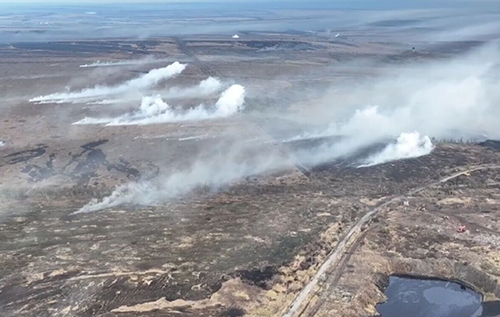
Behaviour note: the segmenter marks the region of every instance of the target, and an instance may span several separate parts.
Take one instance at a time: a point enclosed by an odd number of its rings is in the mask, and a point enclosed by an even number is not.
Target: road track
[[[188,47],[184,40],[179,37],[173,37],[173,39],[176,43],[177,44],[180,51],[193,60],[193,64],[197,65],[202,72],[206,75],[212,77],[216,77],[216,72],[211,68],[204,63],[200,61],[191,48]]]
[[[403,195],[397,196],[392,198],[378,206],[370,210],[354,224],[346,235],[330,253],[325,261],[313,277],[297,296],[282,317],[301,317],[308,308],[311,301],[322,289],[331,275],[335,274],[339,275],[343,265],[341,265],[350,254],[347,252],[351,246],[355,245],[361,240],[364,230],[361,229],[366,225],[381,211],[393,203],[403,200],[406,196],[410,196],[418,193],[426,189],[449,181],[463,175],[481,170],[496,169],[500,169],[500,165],[492,165],[488,164],[475,166],[443,178],[439,180],[411,190]],[[317,307],[314,311],[318,311]]]

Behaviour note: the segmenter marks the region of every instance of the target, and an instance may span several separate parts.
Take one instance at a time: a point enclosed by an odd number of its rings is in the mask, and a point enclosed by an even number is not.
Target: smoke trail
[[[100,86],[98,85],[92,88],[88,88],[77,92],[57,93],[44,96],[40,96],[29,100],[30,102],[41,103],[55,103],[72,102],[76,100],[87,102],[106,96],[120,94],[132,91],[139,91],[150,88],[158,84],[160,81],[165,80],[181,73],[185,69],[186,65],[175,62],[167,67],[151,70],[146,74],[116,86]]]
[[[77,211],[71,214],[87,213],[101,210],[103,209],[115,207],[121,205],[133,203],[139,203],[148,201],[148,195],[154,192],[151,184],[146,182],[140,183],[133,182],[125,185],[120,186],[114,190],[110,196],[106,197],[101,201],[94,199]]]
[[[70,99],[50,100],[45,100],[36,102],[36,104],[42,105],[45,104],[80,104],[84,103],[88,105],[103,105],[114,104],[126,101],[122,99],[106,99],[98,100],[103,96],[95,96],[97,97],[81,98]]]
[[[325,143],[313,149],[301,150],[296,154],[299,161],[307,165],[314,165],[348,156],[363,148],[388,139],[395,139],[406,131],[418,131],[423,135],[439,139],[461,139],[474,140],[500,137],[497,123],[500,117],[500,93],[498,89],[500,82],[498,74],[500,53],[498,49],[484,48],[469,55],[446,62],[434,63],[423,63],[416,67],[397,69],[398,73],[390,71],[385,75],[357,85],[353,89],[349,87],[337,89],[334,94],[328,96],[328,100],[336,100],[337,113],[333,114],[339,118],[331,122],[327,129],[319,132],[309,132],[298,135],[295,139],[335,136],[341,141]],[[349,113],[346,109],[367,105],[345,116],[342,112]],[[322,109],[327,111],[332,108],[330,101],[329,108]]]
[[[147,205],[161,203],[180,196],[187,194],[196,187],[201,185],[213,188],[236,181],[248,176],[259,174],[265,171],[278,170],[293,166],[287,157],[270,149],[260,149],[253,154],[255,149],[243,147],[240,145],[217,153],[204,160],[197,160],[190,168],[159,177],[148,182],[135,182],[120,186],[109,196],[101,200],[94,199],[73,214],[87,213],[126,204],[134,204]]]
[[[165,93],[162,94],[168,98],[194,98],[208,96],[215,93],[220,91],[223,87],[221,82],[216,78],[210,77],[200,82],[200,84],[194,87],[182,88],[174,87],[170,89]]]
[[[380,164],[396,160],[419,157],[430,154],[434,147],[429,137],[427,136],[421,136],[417,131],[412,133],[401,133],[396,143],[387,145],[382,151],[369,157],[364,164],[358,167],[366,167]]]
[[[128,125],[143,125],[160,123],[204,120],[227,117],[233,115],[242,110],[244,104],[245,90],[243,86],[239,85],[233,85],[223,92],[213,109],[202,104],[194,108],[185,111],[173,108],[162,100],[161,96],[148,97],[144,97],[138,110],[133,112],[122,115],[116,118],[95,118],[87,117],[73,124],[77,125],[86,124],[105,124],[109,126]]]
[[[211,95],[218,92],[222,89],[223,85],[217,78],[210,77],[200,82],[197,86],[192,87],[182,88],[177,87],[173,87],[164,93],[161,94],[167,98],[173,99],[182,98],[199,98]],[[125,99],[110,99],[96,100],[96,98],[91,98],[89,99],[85,99],[65,100],[55,101],[53,100],[37,102],[37,104],[62,103],[85,103],[88,105],[104,105],[122,103],[128,101]]]
[[[453,138],[486,136],[490,138],[500,138],[498,127],[500,116],[499,64],[500,54],[497,48],[492,50],[487,48],[449,62],[422,63],[415,67],[400,68],[383,76],[352,86],[345,85],[345,94],[341,95],[338,88],[333,95],[327,96],[328,103],[318,111],[318,121],[331,122],[327,129],[323,128],[319,135],[334,136],[334,142],[325,142],[315,147],[293,150],[294,160],[310,166],[349,156],[364,148],[388,139],[397,139],[396,143],[388,145],[381,151],[367,158],[363,165],[372,165],[395,160],[425,155],[431,152],[433,147],[428,136],[436,138]],[[286,159],[263,151],[252,151],[244,156],[254,160],[252,164],[245,164],[231,157],[222,157],[205,160],[198,160],[190,170],[163,176],[146,184],[131,184],[117,189],[114,194],[102,201],[92,201],[79,212],[94,211],[125,203],[140,204],[160,203],[177,196],[186,194],[198,184],[208,184],[215,186],[228,183],[245,176],[285,167]],[[229,98],[229,94],[221,97],[218,103],[218,113],[227,113],[236,98]],[[318,135],[318,133],[302,134],[302,138]],[[332,114],[331,108],[338,108],[336,113]],[[419,131],[410,134],[406,131]]]
[[[88,68],[103,67],[124,66],[142,65],[154,63],[166,62],[169,60],[163,59],[158,59],[149,58],[145,59],[138,60],[120,61],[116,61],[118,62],[110,61],[97,61],[89,64],[85,64],[78,66],[81,68]]]
[[[87,105],[105,105],[116,104],[122,102],[124,102],[124,100],[118,99],[103,99],[105,100],[91,101],[86,102]]]
[[[142,64],[138,61],[134,61],[124,62],[125,61],[119,62],[102,62],[98,60],[98,61],[95,62],[90,64],[85,64],[78,66],[81,68],[103,67],[118,66],[124,66]]]

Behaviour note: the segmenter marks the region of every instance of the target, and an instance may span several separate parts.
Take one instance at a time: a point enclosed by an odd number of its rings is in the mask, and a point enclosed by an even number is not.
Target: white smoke
[[[159,59],[148,58],[139,60],[115,61],[97,61],[89,64],[85,64],[78,66],[81,68],[89,68],[104,67],[123,66],[127,66],[142,65],[154,63],[166,62],[167,60],[163,59]]]
[[[468,56],[445,62],[422,63],[416,67],[401,68],[389,71],[385,77],[378,77],[352,87],[340,88],[327,97],[328,106],[318,112],[322,115],[318,120],[331,116],[337,118],[323,131],[310,132],[299,135],[295,139],[323,136],[335,136],[341,140],[323,145],[316,149],[300,151],[297,155],[299,160],[305,164],[313,165],[349,155],[364,147],[389,139],[395,139],[402,133],[409,131],[417,131],[423,135],[439,139],[459,139],[500,138],[500,131],[497,127],[500,116],[500,110],[497,106],[500,102],[500,77],[498,73],[500,53],[497,49],[485,48]],[[360,108],[349,114],[349,109],[361,105],[368,105]]]
[[[124,100],[118,99],[103,99],[105,100],[91,101],[85,103],[88,105],[105,105],[116,104],[122,102],[124,102]]]
[[[79,121],[74,123],[75,125],[88,124],[105,124],[109,126],[128,125],[143,125],[159,123],[206,120],[211,119],[227,117],[235,114],[242,110],[244,104],[245,90],[243,86],[239,85],[233,85],[223,92],[213,109],[202,104],[194,108],[187,110],[173,108],[162,100],[161,96],[148,97],[144,97],[138,110],[131,113],[128,113],[115,118],[95,118],[87,117]]]
[[[216,78],[210,77],[200,82],[201,83],[195,86],[182,88],[178,87],[173,87],[161,94],[166,98],[172,99],[191,98],[199,98],[209,96],[220,91],[223,87],[222,83]],[[53,100],[37,102],[37,104],[62,103],[85,103],[88,105],[102,105],[115,104],[127,102],[127,99],[106,99],[98,100],[94,98],[88,99],[76,99],[71,101],[66,99],[58,101]]]
[[[85,213],[97,211],[107,208],[115,207],[121,205],[134,203],[137,204],[143,202],[146,198],[149,193],[153,193],[154,191],[151,184],[146,182],[140,183],[133,182],[125,185],[120,186],[114,190],[110,196],[106,197],[100,201],[96,199],[94,199],[73,214]]]
[[[135,65],[138,63],[136,62],[131,62],[133,61],[127,62],[123,62],[125,61],[119,62],[102,62],[98,60],[96,62],[88,64],[83,64],[78,67],[83,68],[101,67],[118,66],[131,65]]]
[[[4,145],[6,144],[2,141],[0,141],[0,147],[6,146]]]
[[[387,145],[382,151],[373,155],[366,159],[364,164],[359,167],[366,167],[380,164],[392,161],[410,158],[414,158],[430,154],[434,147],[429,137],[427,136],[421,136],[417,131],[412,133],[401,133],[396,143]]]
[[[239,85],[232,85],[231,87],[224,91],[219,99],[216,104],[216,109],[217,116],[223,117],[232,115],[236,113],[242,109],[244,102],[245,94],[245,90],[243,86]]]
[[[174,87],[170,89],[165,93],[162,94],[168,98],[195,98],[208,96],[215,93],[219,92],[223,86],[221,82],[216,78],[210,77],[200,82],[197,86],[185,88]]]
[[[312,119],[320,123],[329,122],[329,127],[303,134],[300,138],[324,136],[335,136],[319,146],[293,151],[294,161],[312,166],[355,154],[361,149],[389,139],[397,139],[396,143],[388,145],[381,151],[365,159],[364,166],[429,154],[433,148],[430,138],[472,138],[483,135],[490,138],[499,138],[498,122],[500,118],[500,83],[499,68],[500,52],[496,49],[486,48],[473,54],[450,61],[427,62],[401,67],[392,67],[386,73],[356,84],[337,86],[333,93],[326,96],[324,104],[316,102],[307,106]],[[278,157],[260,149],[249,152],[248,157],[253,159],[252,164],[244,164],[232,157],[200,159],[188,170],[160,177],[146,184],[131,184],[119,188],[109,197],[101,201],[94,201],[82,208],[80,212],[94,211],[126,203],[137,204],[159,203],[187,193],[199,184],[219,185],[228,183],[243,177],[285,167],[286,158]],[[238,104],[228,93],[222,96],[218,103],[218,113],[227,113]],[[301,122],[298,115],[295,120]]]
[[[148,182],[135,182],[120,186],[109,196],[101,200],[94,199],[73,214],[93,212],[126,204],[133,204],[148,205],[161,203],[176,197],[187,194],[199,185],[211,188],[239,180],[245,177],[272,170],[277,170],[292,166],[290,161],[280,153],[275,153],[270,150],[262,150],[253,155],[247,152],[250,148],[238,147],[225,149],[205,160],[198,160],[188,169],[175,172]]]
[[[162,81],[179,74],[185,69],[186,65],[175,61],[174,63],[164,68],[154,69],[143,75],[137,78],[129,80],[122,84],[114,86],[98,86],[81,90],[76,92],[56,93],[48,95],[36,97],[29,100],[30,102],[41,103],[62,103],[79,101],[84,102],[89,102],[106,96],[122,94],[132,91],[141,91],[153,87]]]

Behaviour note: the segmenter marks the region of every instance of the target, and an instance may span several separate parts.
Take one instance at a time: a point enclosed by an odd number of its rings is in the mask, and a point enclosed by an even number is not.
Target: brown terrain
[[[92,41],[15,45],[0,49],[0,92],[3,113],[0,138],[6,145],[0,148],[0,310],[3,316],[288,316],[376,316],[375,304],[385,300],[383,291],[391,274],[426,276],[462,281],[485,295],[485,301],[496,301],[500,295],[500,228],[500,143],[489,141],[481,143],[438,143],[431,155],[364,168],[334,162],[307,168],[293,161],[294,149],[310,146],[300,142],[284,143],[272,120],[261,120],[255,113],[264,108],[278,112],[285,108],[302,109],[309,96],[297,94],[297,88],[374,75],[378,68],[347,67],[343,62],[367,58],[393,63],[445,57],[450,53],[444,49],[409,53],[405,45],[356,41],[343,43],[297,35],[251,35],[239,41],[215,37],[174,38],[145,41]],[[246,112],[230,119],[141,126],[71,126],[72,122],[93,114],[96,109],[68,104],[31,104],[26,100],[39,95],[88,86],[88,82],[101,83],[120,82],[169,63],[91,69],[78,66],[98,60],[136,59],[152,55],[159,59],[189,63],[187,70],[173,82],[177,84],[196,83],[210,75],[244,84],[249,93]],[[115,186],[132,181],[153,179],[163,171],[185,167],[205,150],[256,139],[264,141],[249,154],[274,153],[283,160],[285,168],[235,181],[212,191],[201,184],[190,195],[153,206],[123,206],[86,214],[70,215],[93,198],[109,196]],[[103,111],[119,112],[113,106]]]

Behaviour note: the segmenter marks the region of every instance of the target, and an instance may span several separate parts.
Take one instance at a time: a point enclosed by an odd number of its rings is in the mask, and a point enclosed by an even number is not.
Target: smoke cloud
[[[300,161],[311,166],[337,158],[348,156],[360,149],[375,143],[398,138],[403,132],[412,131],[438,139],[454,139],[477,140],[487,138],[495,139],[500,137],[500,131],[496,128],[500,113],[500,92],[498,88],[500,81],[498,74],[500,53],[497,48],[487,47],[466,56],[451,61],[429,62],[389,70],[381,76],[369,79],[352,87],[335,87],[335,93],[327,94],[328,104],[322,107],[321,117],[316,118],[320,121],[329,116],[334,118],[325,130],[309,131],[291,139],[303,139],[319,137],[336,137],[340,140],[334,144],[326,143],[312,150],[298,151],[297,156]],[[359,108],[353,113],[348,109]]]
[[[153,87],[162,81],[177,75],[183,72],[186,66],[186,65],[175,61],[174,63],[164,68],[154,69],[143,75],[137,78],[129,80],[122,84],[115,86],[98,86],[81,90],[76,92],[56,93],[48,95],[36,97],[29,100],[30,102],[39,103],[53,103],[82,102],[89,102],[106,96],[122,94],[132,91],[141,91]]]
[[[147,64],[165,62],[169,60],[161,59],[146,58],[146,59],[135,60],[123,61],[97,61],[89,64],[85,64],[78,66],[81,68],[87,68],[104,67],[125,66],[143,65]]]
[[[162,100],[161,96],[147,97],[143,98],[139,109],[131,113],[128,113],[115,118],[95,118],[87,117],[79,121],[74,123],[75,125],[88,124],[105,124],[109,126],[128,125],[143,125],[159,123],[206,120],[210,119],[227,117],[235,114],[243,109],[245,93],[244,87],[240,85],[233,85],[223,92],[213,109],[202,104],[194,108],[185,111],[181,109],[173,108]],[[206,90],[211,88],[214,85],[212,80],[203,81],[199,86],[206,86],[209,88],[201,88]]]
[[[166,93],[163,93],[164,96],[170,98],[195,98],[208,96],[215,93],[219,92],[223,87],[222,83],[216,78],[210,77],[205,80],[201,81],[200,84],[194,87],[181,88],[177,87],[170,88]]]
[[[292,165],[289,159],[271,149],[257,149],[237,145],[222,149],[208,158],[197,160],[190,168],[172,173],[147,182],[134,182],[120,186],[109,196],[101,200],[94,199],[73,214],[87,213],[127,204],[133,204],[148,205],[161,203],[186,194],[199,186],[215,189],[219,186],[240,180],[245,177],[275,170],[283,169]]]
[[[200,98],[212,95],[218,92],[223,89],[223,85],[218,78],[209,77],[198,84],[198,85],[190,87],[173,87],[162,93],[165,98],[173,99],[190,98]],[[104,105],[122,103],[126,102],[131,100],[121,99],[105,99],[101,100],[97,100],[87,101],[86,104],[91,105]],[[77,99],[71,102],[74,103],[80,103],[83,101],[81,99]],[[68,100],[63,100],[55,103],[68,103]],[[54,103],[54,101],[47,102],[38,102],[39,104],[48,103]]]
[[[240,151],[229,148],[241,154],[210,156],[198,160],[187,170],[162,175],[147,183],[132,183],[118,188],[111,196],[99,201],[92,201],[78,212],[89,212],[125,204],[145,204],[160,203],[187,193],[200,184],[206,184],[215,187],[232,182],[247,176],[290,167],[289,157],[299,164],[311,166],[351,157],[376,144],[387,144],[381,151],[355,158],[365,166],[370,166],[396,160],[428,155],[434,149],[430,138],[475,140],[487,138],[499,139],[500,131],[497,127],[500,119],[500,75],[500,53],[497,47],[489,46],[452,60],[435,62],[424,61],[397,66],[392,65],[375,76],[348,85],[344,83],[334,87],[325,95],[324,99],[307,105],[308,117],[306,121],[303,114],[289,114],[286,119],[294,119],[298,126],[314,122],[317,128],[310,128],[291,140],[314,138],[330,140],[305,148],[287,144],[288,152],[282,156],[269,153],[269,148],[262,148],[269,142],[239,142],[239,146],[253,147],[252,151]],[[130,114],[126,119],[132,121],[166,122],[189,116],[200,118],[209,118],[208,108],[196,108],[198,112],[179,112],[162,104],[162,99],[150,98],[138,112]],[[216,113],[220,116],[229,115],[242,106],[243,94],[228,90],[222,94],[211,114]],[[395,140],[388,145],[386,140]]]
[[[103,99],[105,100],[89,101],[85,103],[88,105],[106,105],[115,104],[125,101],[121,99]]]
[[[85,64],[78,66],[81,68],[103,67],[117,66],[121,66],[136,65],[141,63],[138,61],[117,62],[106,62],[96,61],[96,62],[89,64]]]
[[[359,167],[366,167],[380,164],[396,160],[419,157],[430,154],[434,147],[429,137],[427,136],[421,136],[417,131],[412,133],[402,133],[398,138],[396,143],[387,145],[382,151],[373,155],[366,159],[366,163]]]

